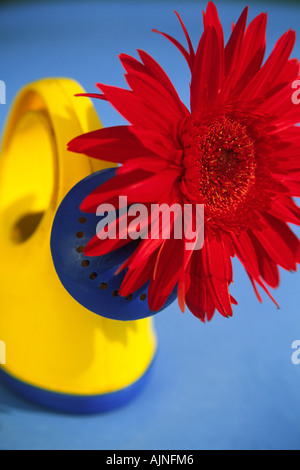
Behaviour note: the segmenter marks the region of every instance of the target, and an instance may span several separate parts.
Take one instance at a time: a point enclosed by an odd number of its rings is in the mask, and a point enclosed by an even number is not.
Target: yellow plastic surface
[[[114,392],[128,386],[142,376],[152,361],[156,348],[156,340],[151,318],[130,322],[113,321],[96,315],[79,305],[66,291],[61,284],[53,266],[50,249],[50,234],[55,213],[63,197],[77,182],[93,172],[112,165],[66,151],[68,141],[77,135],[102,127],[89,98],[76,98],[73,94],[85,91],[73,80],[55,78],[42,80],[28,85],[17,96],[4,131],[0,161],[0,235],[1,257],[0,302],[0,339],[6,345],[6,364],[1,367],[16,378],[33,385],[57,392],[85,395]]]

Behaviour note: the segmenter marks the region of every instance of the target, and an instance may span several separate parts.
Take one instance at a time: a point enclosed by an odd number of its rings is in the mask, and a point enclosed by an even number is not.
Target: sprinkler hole
[[[93,272],[94,273],[91,273],[89,277],[91,280],[95,280],[98,276],[97,273]]]
[[[117,297],[119,294],[119,290],[114,290],[112,293],[112,295],[113,297]]]
[[[80,246],[78,247],[77,248],[77,252],[79,253],[83,253],[85,248],[84,246]]]
[[[84,262],[83,260],[81,264],[82,266],[83,267],[88,267],[90,265],[90,261],[86,260],[84,260]]]
[[[78,221],[79,221],[80,224],[85,224],[87,222],[87,218],[85,217],[80,217]]]
[[[147,300],[146,299],[146,294],[144,293],[140,296],[140,300],[143,301]]]
[[[76,233],[76,237],[80,239],[81,238],[83,238],[85,234],[83,233],[85,232],[80,231]]]
[[[100,289],[102,290],[106,290],[108,286],[109,285],[105,282],[103,282],[102,284],[101,282]]]
[[[132,300],[133,295],[131,294],[127,296],[126,297],[126,301],[128,302]]]

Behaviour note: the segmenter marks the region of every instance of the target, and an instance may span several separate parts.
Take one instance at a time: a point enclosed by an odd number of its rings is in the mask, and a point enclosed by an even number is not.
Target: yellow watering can
[[[67,79],[54,78],[43,80],[30,84],[21,90],[14,103],[3,135],[0,164],[0,224],[1,262],[2,270],[0,286],[0,340],[6,356],[0,367],[0,378],[17,392],[38,403],[58,410],[76,413],[91,413],[105,411],[121,405],[133,398],[146,382],[156,351],[156,339],[151,318],[123,322],[96,315],[76,301],[64,288],[54,268],[50,247],[51,232],[55,215],[61,202],[71,188],[87,176],[112,165],[68,152],[67,143],[77,135],[100,128],[101,124],[89,99],[74,98],[75,94],[85,92],[75,81]]]

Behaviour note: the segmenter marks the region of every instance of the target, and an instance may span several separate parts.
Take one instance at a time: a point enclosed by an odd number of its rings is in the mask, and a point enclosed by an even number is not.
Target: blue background
[[[300,449],[300,367],[292,364],[292,341],[300,339],[299,274],[282,273],[281,285],[275,296],[282,309],[277,309],[264,293],[264,305],[258,303],[247,277],[240,265],[234,261],[235,276],[232,294],[240,301],[232,319],[224,319],[217,313],[211,323],[204,325],[188,312],[183,315],[176,304],[154,318],[159,340],[159,351],[151,379],[146,389],[131,403],[125,407],[103,415],[80,417],[53,413],[26,402],[0,384],[0,449],[167,449],[171,450],[200,449]],[[49,76],[66,76],[78,80],[86,90],[94,92],[96,81],[124,87],[123,70],[117,57],[121,51],[135,56],[137,47],[146,50],[166,69],[184,101],[188,104],[188,89],[189,73],[184,61],[174,47],[163,38],[151,32],[152,27],[165,31],[183,40],[183,34],[172,9],[179,10],[195,44],[202,31],[202,11],[206,6],[206,2],[94,2],[62,2],[0,5],[0,47],[1,77],[7,85],[7,105],[0,105],[0,123],[2,128],[12,100],[20,88],[30,81]],[[295,4],[273,4],[266,2],[251,2],[250,19],[262,11],[269,11],[268,36],[268,54],[280,35],[291,27],[300,33],[300,7]],[[232,21],[236,21],[246,2],[216,2],[227,39],[230,31]],[[105,102],[94,101],[104,126],[123,124],[122,118]],[[294,56],[300,58],[300,39],[298,38]]]

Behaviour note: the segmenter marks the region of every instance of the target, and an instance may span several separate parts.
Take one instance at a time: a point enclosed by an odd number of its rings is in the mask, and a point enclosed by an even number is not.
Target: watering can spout
[[[0,163],[0,238],[2,249],[2,266],[0,288],[0,341],[5,344],[6,358],[5,364],[0,362],[0,378],[24,397],[57,410],[75,413],[91,413],[105,411],[125,403],[136,395],[148,377],[156,350],[156,339],[151,318],[122,322],[97,315],[77,302],[65,289],[56,272],[50,247],[51,233],[57,211],[63,199],[77,183],[96,172],[109,168],[110,164],[66,151],[67,143],[76,136],[102,127],[89,98],[74,98],[75,94],[85,92],[77,83],[70,79],[54,78],[39,81],[25,86],[19,93],[13,105],[3,133]]]

